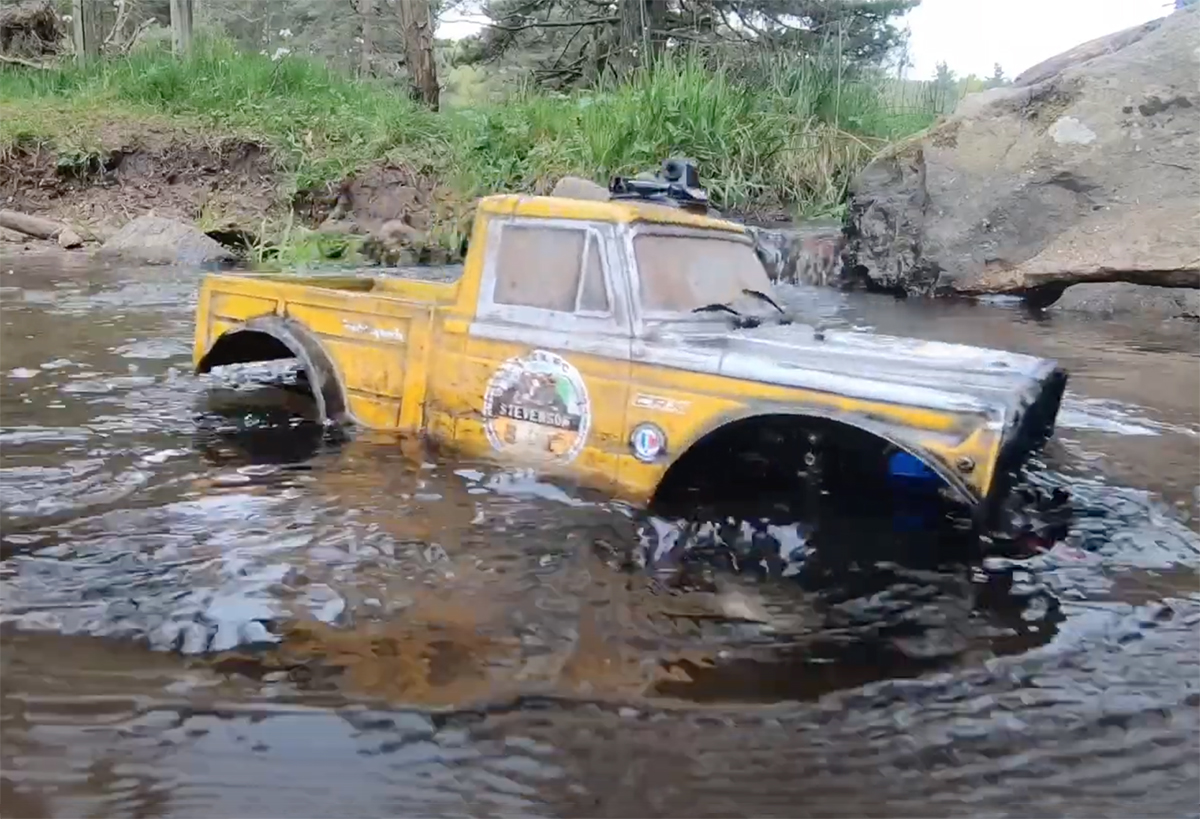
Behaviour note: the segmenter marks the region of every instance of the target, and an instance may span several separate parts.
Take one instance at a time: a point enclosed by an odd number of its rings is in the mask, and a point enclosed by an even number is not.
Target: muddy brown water
[[[906,303],[823,291],[788,290],[787,301],[813,321],[1028,351],[1061,359],[1073,374],[1056,437],[1028,470],[1023,487],[1069,498],[1027,510],[1033,541],[978,557],[941,531],[861,526],[855,519],[762,528],[732,524],[692,533],[583,491],[377,435],[330,441],[304,419],[306,402],[286,388],[289,373],[226,372],[202,379],[190,375],[191,312],[199,274],[9,257],[0,268],[0,580],[3,651],[0,679],[0,811],[5,816],[315,816],[442,815],[649,816],[1176,816],[1200,814],[1200,537],[1196,533],[1200,439],[1200,353],[1195,325],[1156,326],[1030,315],[1011,305]],[[654,555],[689,537],[689,581]]]

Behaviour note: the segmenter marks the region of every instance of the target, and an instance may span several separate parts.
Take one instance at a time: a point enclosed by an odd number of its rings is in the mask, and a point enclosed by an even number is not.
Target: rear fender
[[[308,378],[321,422],[325,424],[342,425],[350,422],[343,383],[331,357],[314,334],[298,322],[273,315],[266,315],[251,319],[226,331],[214,341],[196,366],[196,373],[207,373],[217,366],[294,357],[299,361]]]

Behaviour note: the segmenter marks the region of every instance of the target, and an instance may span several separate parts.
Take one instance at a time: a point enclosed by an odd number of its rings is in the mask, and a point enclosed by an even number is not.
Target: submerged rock
[[[557,197],[596,201],[608,201],[610,197],[608,189],[592,181],[578,177],[566,176],[559,180],[549,195]]]
[[[69,227],[64,227],[57,236],[57,244],[64,249],[74,249],[83,246],[83,240],[74,230]]]
[[[1200,9],[1193,8],[1083,45],[1027,71],[1011,85],[966,97],[951,117],[875,159],[852,183],[846,258],[849,274],[867,287],[918,294],[1023,292],[1091,280],[1119,280],[1166,286],[1200,287],[1200,249],[1195,222],[1200,192],[1200,99],[1195,82],[1200,54]]]
[[[422,255],[428,247],[428,240],[425,234],[402,219],[394,219],[386,222],[366,240],[363,246],[363,253],[375,262],[386,265],[417,264],[422,260]]]
[[[813,223],[783,228],[748,228],[755,241],[757,252],[772,280],[786,283],[825,286],[835,286],[843,283],[841,257],[845,242],[841,225],[829,223]]]
[[[237,257],[231,251],[193,226],[168,218],[151,215],[143,215],[131,221],[105,242],[101,249],[102,255],[149,264],[180,264],[196,265],[234,261]]]
[[[1103,315],[1130,314],[1166,318],[1179,318],[1200,319],[1200,289],[1186,288],[1154,287],[1118,282],[1114,283],[1082,283],[1067,288],[1059,299],[1050,308],[1054,310]]]

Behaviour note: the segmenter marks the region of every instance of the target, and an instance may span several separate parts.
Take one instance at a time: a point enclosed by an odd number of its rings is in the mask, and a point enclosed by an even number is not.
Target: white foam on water
[[[1060,428],[1096,431],[1125,436],[1155,437],[1164,434],[1181,434],[1195,437],[1200,435],[1200,430],[1159,421],[1146,417],[1139,412],[1140,408],[1110,400],[1082,398],[1068,395],[1064,400],[1056,421],[1056,426]]]

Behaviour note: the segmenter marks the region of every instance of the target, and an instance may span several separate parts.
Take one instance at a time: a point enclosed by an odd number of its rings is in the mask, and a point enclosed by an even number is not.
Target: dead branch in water
[[[64,249],[74,249],[80,247],[87,241],[99,241],[98,237],[91,231],[84,228],[75,229],[69,224],[8,210],[0,209],[0,227],[36,238],[55,241]]]
[[[67,226],[59,222],[14,211],[0,209],[0,226],[37,238],[51,240],[56,239]]]

